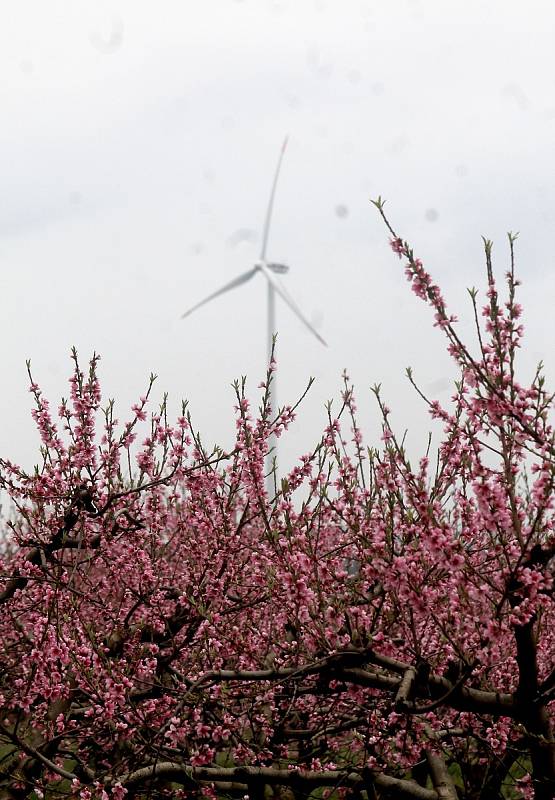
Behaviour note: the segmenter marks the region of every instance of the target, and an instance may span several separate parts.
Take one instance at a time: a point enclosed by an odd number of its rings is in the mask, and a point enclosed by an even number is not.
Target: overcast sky
[[[370,197],[386,196],[392,223],[422,257],[467,331],[471,313],[464,288],[484,283],[481,234],[494,239],[496,265],[501,276],[507,264],[506,231],[521,231],[517,251],[529,345],[521,361],[526,375],[541,357],[554,377],[554,279],[555,5],[549,2],[410,0],[99,0],[22,0],[3,4],[0,14],[0,264],[2,371],[0,453],[29,467],[36,461],[39,441],[31,420],[24,359],[31,357],[35,376],[54,404],[68,392],[70,346],[76,345],[83,361],[99,351],[104,395],[118,399],[121,420],[145,387],[151,370],[159,375],[158,392],[168,391],[175,413],[183,396],[207,442],[230,446],[233,432],[233,378],[247,374],[254,394],[265,368],[265,285],[261,275],[182,322],[179,314],[255,262],[272,175],[283,137],[290,134],[276,200],[268,256],[291,265],[285,286],[330,346],[326,349],[277,301],[279,402],[294,401],[311,374],[318,379],[281,451],[284,465],[312,447],[325,423],[324,402],[339,395],[343,367],[356,383],[367,442],[375,445],[379,428],[369,385],[381,381],[396,427],[410,429],[411,448],[423,449],[429,425],[425,409],[404,378],[405,366],[413,365],[418,382],[432,395],[447,400],[454,374],[429,311],[411,294]]]

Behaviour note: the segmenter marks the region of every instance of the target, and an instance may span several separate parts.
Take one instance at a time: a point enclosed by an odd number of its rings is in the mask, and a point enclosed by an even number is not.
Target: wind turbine
[[[323,345],[327,346],[325,341],[304,315],[291,296],[275,276],[288,273],[289,268],[286,264],[268,261],[266,257],[275,194],[284,155],[288,140],[286,136],[281,149],[272,185],[264,225],[261,249],[259,258],[252,267],[215,291],[183,313],[181,319],[185,318],[201,307],[219,296],[248,282],[258,273],[263,275],[267,283],[267,350],[268,364],[271,358],[275,329],[275,295],[279,295],[301,321]],[[270,457],[273,450],[275,460],[275,442],[273,436],[269,443],[270,451],[266,459],[267,487],[268,495],[271,496],[271,462]],[[277,410],[276,397],[276,384],[274,375],[273,390],[273,405]]]

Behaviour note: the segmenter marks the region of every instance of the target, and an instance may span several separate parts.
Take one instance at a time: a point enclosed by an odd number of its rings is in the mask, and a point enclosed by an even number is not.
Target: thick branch
[[[127,788],[137,787],[155,779],[171,780],[185,784],[193,782],[205,783],[222,782],[238,783],[247,785],[255,783],[304,787],[308,788],[321,786],[346,787],[353,788],[362,786],[364,779],[357,773],[338,772],[332,771],[316,772],[260,767],[236,767],[232,768],[214,767],[192,767],[185,764],[170,762],[161,762],[154,765],[139,769],[123,777],[120,783]],[[370,780],[377,787],[388,793],[395,793],[394,797],[418,800],[439,800],[437,792],[422,787],[412,781],[399,779],[379,773],[371,776]]]
[[[403,700],[403,693],[410,689],[410,682],[415,695],[414,682],[411,678],[415,668],[408,664],[372,654],[371,660],[382,664],[387,671],[379,669],[370,670],[360,667],[343,666],[342,662],[351,663],[354,655],[361,657],[362,653],[353,653],[349,651],[345,653],[337,653],[318,661],[293,668],[250,670],[217,670],[206,672],[195,681],[195,688],[206,687],[213,683],[226,682],[248,682],[267,681],[276,682],[297,681],[304,677],[316,675],[326,676],[347,683],[393,692]],[[445,705],[456,710],[501,716],[517,717],[519,712],[518,706],[512,694],[485,690],[461,686],[462,680],[453,685],[447,678],[431,673],[426,679],[426,690],[433,701],[441,701],[433,705]],[[396,671],[399,675],[392,675],[387,672]]]
[[[517,661],[519,673],[519,681],[516,694],[519,710],[519,717],[530,734],[530,750],[537,800],[552,800],[555,793],[555,740],[546,707],[534,702],[538,695],[539,683],[537,659],[537,644],[534,626],[535,620],[533,619],[524,625],[514,628],[517,651]]]
[[[514,717],[518,715],[518,708],[512,694],[481,690],[473,688],[464,687],[452,693],[453,684],[445,678],[432,674],[428,677],[428,686],[432,698],[438,698],[445,694],[445,705],[456,710],[501,716]],[[336,677],[355,684],[375,688],[397,688],[401,682],[401,678],[390,678],[384,675],[379,675],[379,681],[376,681],[376,673],[370,673],[363,669],[345,669]],[[391,683],[386,684],[386,680]]]
[[[458,796],[453,782],[443,758],[439,755],[428,751],[426,757],[430,771],[432,782],[437,794],[438,800],[457,800]]]

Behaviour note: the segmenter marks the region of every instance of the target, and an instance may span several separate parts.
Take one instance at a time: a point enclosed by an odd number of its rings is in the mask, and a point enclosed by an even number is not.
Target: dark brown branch
[[[500,716],[517,717],[519,712],[518,706],[511,694],[464,687],[452,694],[453,685],[447,679],[431,673],[428,678],[428,687],[432,698],[438,698],[443,694],[447,696],[446,705],[457,710],[486,714],[494,714]],[[397,688],[401,679],[380,675],[376,681],[376,673],[371,673],[361,669],[346,669],[336,676],[337,678],[359,685],[375,688]]]
[[[65,514],[63,524],[54,535],[50,542],[41,547],[35,547],[30,550],[26,557],[25,561],[35,566],[41,565],[43,556],[48,560],[54,552],[64,547],[67,535],[75,526],[79,518],[72,504]],[[17,576],[8,581],[7,585],[0,594],[0,604],[4,603],[12,597],[18,589],[22,589],[26,586],[30,579],[20,575]]]
[[[352,684],[399,693],[403,678],[399,675],[392,675],[379,669],[371,670],[360,667],[341,667],[343,655],[346,661],[352,660],[353,655],[362,655],[349,652],[337,653],[312,663],[295,668],[252,670],[218,670],[207,672],[195,682],[195,688],[205,687],[218,682],[297,681],[307,676],[319,675]],[[519,713],[518,705],[512,694],[481,690],[451,683],[447,678],[430,673],[427,678],[425,689],[433,701],[438,701],[456,710],[512,717],[518,717]],[[390,670],[406,675],[409,670],[416,670],[411,665],[373,654],[372,661],[379,661]]]
[[[519,675],[519,681],[516,695],[519,711],[518,717],[530,735],[530,752],[536,789],[535,796],[537,800],[551,800],[555,794],[555,740],[547,711],[544,705],[534,702],[538,695],[539,681],[537,659],[537,645],[535,629],[535,620],[533,617],[528,623],[514,627]],[[513,607],[519,604],[512,598],[511,600]]]

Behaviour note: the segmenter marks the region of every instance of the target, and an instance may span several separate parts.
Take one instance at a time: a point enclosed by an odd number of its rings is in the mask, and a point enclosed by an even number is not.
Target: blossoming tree
[[[172,424],[163,405],[147,416],[153,382],[125,425],[118,422],[112,401],[102,408],[95,356],[85,375],[76,358],[69,399],[61,402],[55,422],[46,399],[31,377],[35,419],[42,439],[42,464],[29,475],[8,460],[0,460],[0,485],[12,502],[4,521],[0,570],[0,793],[3,798],[244,797],[298,797],[417,798],[427,800],[554,797],[555,604],[553,600],[555,439],[548,415],[553,402],[539,370],[529,387],[517,382],[515,357],[522,337],[511,237],[506,302],[500,301],[491,265],[491,243],[485,242],[488,288],[482,327],[476,292],[471,292],[479,336],[476,355],[464,345],[437,286],[404,241],[390,228],[392,245],[416,294],[430,305],[461,373],[449,408],[429,400],[430,415],[442,423],[444,434],[433,464],[428,453],[414,467],[389,423],[389,411],[375,388],[383,423],[382,449],[365,449],[357,426],[354,393],[346,377],[341,408],[332,414],[321,441],[267,496],[263,466],[270,438],[285,431],[297,408],[271,409],[271,363],[258,413],[252,413],[243,384],[237,384],[237,436],[233,450],[207,452],[185,413]]]

